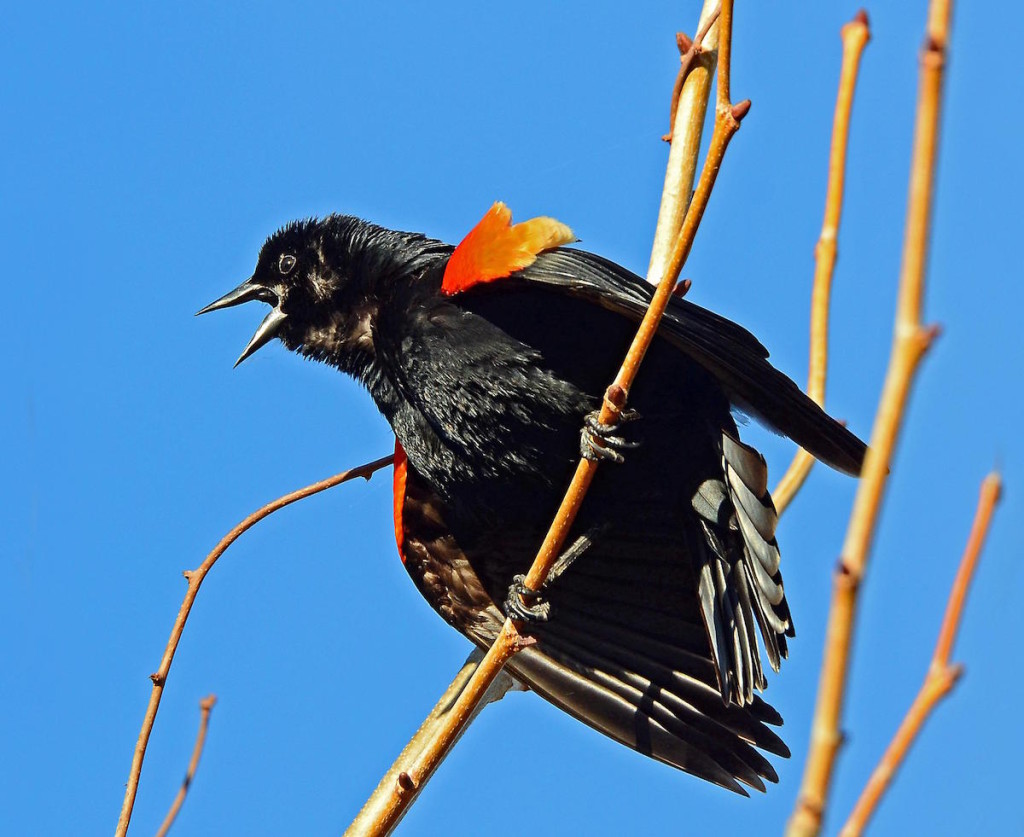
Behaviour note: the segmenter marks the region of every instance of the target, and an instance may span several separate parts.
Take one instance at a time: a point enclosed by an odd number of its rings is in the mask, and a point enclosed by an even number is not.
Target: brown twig
[[[864,575],[894,448],[915,373],[937,330],[922,326],[922,304],[944,64],[949,28],[950,6],[949,0],[931,0],[926,41],[922,56],[907,216],[893,348],[868,451],[835,578],[810,746],[799,797],[787,828],[787,835],[815,835],[821,828],[835,762],[842,739],[839,728],[844,698],[859,587]]]
[[[648,271],[648,276],[661,276],[667,265],[684,219],[696,176],[699,152],[717,54],[718,38],[717,20],[720,10],[720,0],[704,0],[695,38],[692,42],[681,33],[677,36],[681,54],[679,70],[673,90],[671,106],[671,133],[663,138],[671,140],[665,178]]]
[[[663,274],[657,277],[657,289],[619,372],[605,395],[600,416],[600,422],[610,423],[624,407],[632,383],[674,289],[683,264],[688,254],[729,143],[750,105],[749,100],[733,106],[729,98],[729,43],[731,36],[732,0],[723,0],[719,19],[718,90],[714,131],[698,185],[687,212],[669,262]],[[531,643],[531,638],[520,633],[518,623],[507,619],[499,634],[449,712],[431,744],[391,787],[389,796],[376,808],[378,815],[366,823],[362,833],[376,836],[389,834],[404,814],[415,794],[455,743],[494,680],[506,663],[517,651]],[[596,462],[582,459],[525,582],[531,589],[540,589],[558,556],[598,467]]]
[[[204,746],[208,728],[211,711],[216,702],[216,696],[211,694],[200,701],[200,723],[193,751],[184,780],[163,822],[158,830],[156,837],[166,837],[176,818],[183,804],[195,774]]]
[[[130,822],[148,742],[154,725],[168,674],[190,611],[205,577],[219,558],[240,535],[270,514],[295,502],[357,477],[368,479],[375,472],[393,462],[393,456],[388,456],[346,471],[283,496],[255,511],[233,528],[215,547],[196,570],[184,572],[188,588],[173,627],[158,670],[150,676],[153,687],[134,754],[122,808],[115,837],[126,835]]]
[[[815,269],[812,294],[809,367],[807,395],[818,404],[824,406],[828,351],[829,317],[831,289],[837,255],[837,240],[842,208],[851,111],[862,53],[870,37],[867,13],[862,10],[841,29],[843,56],[832,133],[826,200],[823,224],[815,250]],[[777,511],[781,514],[799,491],[810,472],[815,457],[800,448],[772,494]]]
[[[998,473],[990,473],[982,483],[978,504],[968,541],[960,563],[943,619],[937,644],[924,682],[893,739],[871,776],[842,831],[840,837],[856,837],[863,833],[881,798],[890,785],[895,774],[925,722],[940,700],[948,694],[962,674],[963,666],[950,664],[950,656],[960,623],[965,600],[988,532],[995,507],[1001,497],[1002,483]]]

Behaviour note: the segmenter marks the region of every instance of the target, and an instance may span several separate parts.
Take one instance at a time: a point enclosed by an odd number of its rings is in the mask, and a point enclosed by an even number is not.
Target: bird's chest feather
[[[595,406],[597,399],[550,370],[542,350],[518,340],[485,318],[442,300],[432,300],[392,318],[383,309],[374,329],[377,381],[370,389],[416,470],[462,518],[511,520],[547,513],[557,490],[563,487],[578,455],[578,436],[584,414]]]

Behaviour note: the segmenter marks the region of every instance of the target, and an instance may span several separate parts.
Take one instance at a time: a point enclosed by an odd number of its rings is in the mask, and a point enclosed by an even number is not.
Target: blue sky
[[[570,224],[589,249],[644,271],[664,169],[668,97],[676,66],[673,32],[693,28],[699,3],[307,4],[229,6],[186,3],[11,6],[0,34],[5,340],[0,369],[6,395],[0,407],[0,561],[6,580],[0,627],[1,820],[7,833],[108,833],[114,826],[150,683],[185,588],[179,572],[194,566],[235,521],[274,496],[390,451],[390,430],[354,383],[271,345],[235,371],[231,367],[260,316],[245,308],[196,321],[193,312],[249,275],[262,239],[288,219],[340,210],[456,242],[497,198],[522,218],[548,213]],[[1008,486],[955,649],[968,674],[928,727],[877,818],[877,834],[1011,832],[1024,828],[1017,797],[1021,677],[1016,594],[1024,580],[1015,534],[1022,497],[1020,211],[1021,5],[1000,1],[981,10],[962,3],[954,19],[926,316],[944,327],[914,393],[864,594],[830,833],[836,830],[921,682],[984,472],[1000,464]],[[133,831],[152,833],[173,797],[190,755],[202,695],[219,695],[199,775],[177,825],[177,834],[335,834],[343,828],[463,660],[469,644],[435,616],[412,588],[394,552],[388,474],[348,485],[280,513],[238,542],[206,581],[178,653],[146,762]],[[402,825],[402,835],[538,833],[770,833],[780,829],[798,788],[816,682],[829,589],[854,483],[820,467],[778,533],[799,636],[767,695],[787,719],[784,734],[795,754],[767,795],[743,800],[614,745],[531,695],[514,694],[482,715]],[[688,266],[692,299],[752,328],[782,368],[803,381],[813,245],[820,225],[841,26],[856,4],[738,3],[732,93],[754,104],[729,154]],[[839,243],[829,407],[866,436],[888,355],[925,0],[871,6],[873,31],[855,104],[846,213]],[[779,476],[793,451],[789,443],[753,426],[747,430]]]

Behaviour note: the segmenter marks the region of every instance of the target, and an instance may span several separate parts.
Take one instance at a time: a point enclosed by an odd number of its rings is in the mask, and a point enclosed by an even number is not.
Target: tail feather
[[[542,651],[534,647],[522,651],[508,664],[513,675],[527,683],[533,690],[592,727],[640,752],[742,795],[748,795],[742,784],[764,791],[765,787],[759,776],[777,781],[771,766],[749,745],[734,736],[716,737],[684,722],[659,700],[654,700],[643,688],[630,684],[630,679],[642,686],[643,680],[632,679],[628,673],[610,664],[602,665],[598,656],[563,641],[556,646],[549,640]],[[706,726],[708,721],[702,717],[699,722]],[[762,774],[750,762],[762,767]],[[745,749],[747,758],[740,755]]]
[[[722,702],[717,690],[707,685],[705,678],[712,673],[707,666],[697,670],[688,660],[684,662],[685,668],[662,663],[640,650],[642,646],[635,635],[621,634],[613,638],[614,631],[599,636],[561,624],[554,633],[541,626],[537,633],[543,640],[543,648],[547,648],[551,642],[598,649],[602,657],[627,671],[632,671],[654,683],[677,704],[688,707],[688,711],[709,721],[716,731],[727,732],[771,753],[785,757],[789,755],[789,750],[781,739],[764,723],[778,724],[782,721],[769,705],[757,698],[758,706],[745,710],[739,710]],[[769,711],[758,711],[764,707]]]

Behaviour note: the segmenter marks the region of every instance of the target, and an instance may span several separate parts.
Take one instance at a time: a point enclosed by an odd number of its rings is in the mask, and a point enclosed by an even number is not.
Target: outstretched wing
[[[514,676],[550,702],[604,734],[644,754],[743,795],[744,785],[763,791],[766,781],[778,781],[774,768],[759,750],[785,757],[790,751],[770,726],[783,723],[777,711],[755,694],[743,703],[723,701],[699,606],[691,569],[681,558],[679,542],[665,539],[653,545],[638,531],[622,529],[618,538],[602,538],[568,570],[549,591],[553,612],[551,620],[530,627],[538,643],[519,652],[507,665]],[[448,507],[401,456],[401,478],[396,483],[396,531],[404,564],[424,596],[441,615],[481,647],[491,645],[505,616],[494,601],[494,590],[502,585],[478,574],[481,566],[464,552],[445,523]],[[520,533],[509,532],[502,542],[491,542],[492,551],[504,547]],[[733,623],[723,616],[723,630],[730,630]]]

